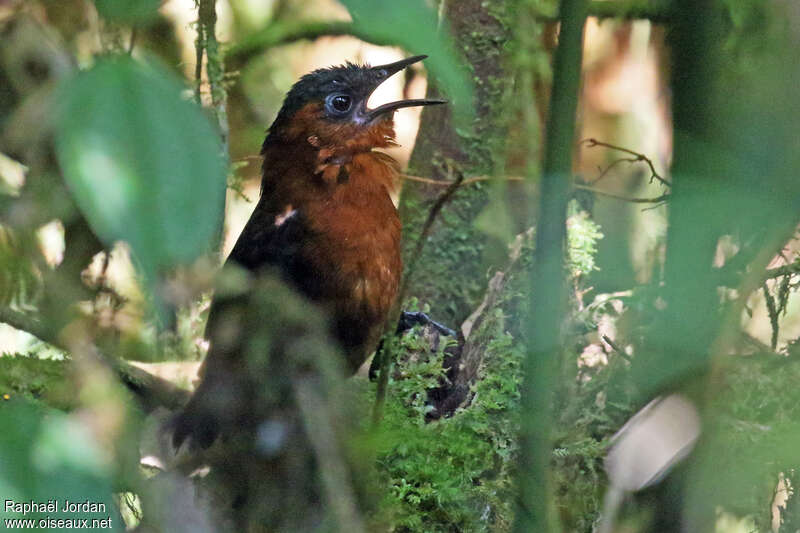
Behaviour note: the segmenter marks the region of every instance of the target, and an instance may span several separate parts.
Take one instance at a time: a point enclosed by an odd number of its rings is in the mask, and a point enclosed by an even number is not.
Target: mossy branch
[[[163,406],[173,410],[183,406],[189,397],[190,393],[159,377],[155,376],[120,359],[101,354],[103,358],[115,372],[123,383],[138,396],[146,408],[152,408],[158,406]],[[0,307],[0,322],[7,324],[19,330],[24,331],[61,350],[69,351],[67,346],[63,343],[56,332],[37,319],[8,307]]]
[[[223,56],[216,35],[216,0],[195,0],[198,11],[197,34],[195,45],[196,55],[195,78],[195,98],[198,104],[202,104],[201,98],[203,79],[203,58],[207,59],[205,65],[211,102],[211,111],[218,128],[223,150],[223,158],[229,159],[229,127],[227,115],[227,94],[224,84],[225,70]],[[221,244],[224,224],[224,197],[221,215],[218,221],[219,230],[212,244],[215,249]]]
[[[52,339],[53,335],[50,329],[41,321],[24,313],[8,307],[0,307],[0,322],[4,323],[14,328],[28,333],[44,341],[49,342],[47,339]]]
[[[360,31],[358,27],[350,22],[342,21],[304,21],[300,22],[283,22],[270,24],[261,29],[254,32],[228,49],[225,55],[225,61],[231,68],[235,68],[245,63],[257,55],[269,49],[303,40],[315,40],[322,37],[335,36],[352,36],[374,44],[391,44],[386,41],[382,41]]]
[[[286,22],[272,23],[254,32],[238,43],[230,47],[225,55],[225,62],[233,69],[244,64],[255,56],[274,47],[290,44],[297,41],[317,39],[323,37],[352,36],[364,41],[380,45],[392,45],[392,41],[379,38],[348,21],[312,21]],[[647,0],[625,0],[623,1],[594,1],[589,4],[589,15],[604,19],[608,18],[631,19],[645,19],[658,23],[666,22],[669,18],[667,9],[663,2],[655,2]],[[555,16],[541,15],[536,18],[540,22],[555,22],[559,19]]]
[[[216,0],[196,0],[198,12],[196,48],[196,63],[195,74],[196,90],[195,95],[199,102],[201,92],[203,56],[206,60],[206,71],[209,87],[212,111],[218,125],[222,140],[227,152],[228,132],[229,134],[226,106],[226,91],[223,83],[225,71],[220,45],[216,37]]]

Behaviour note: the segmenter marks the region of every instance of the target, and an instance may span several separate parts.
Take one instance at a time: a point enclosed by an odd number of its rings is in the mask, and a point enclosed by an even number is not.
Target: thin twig
[[[227,115],[227,95],[225,85],[225,68],[220,46],[216,36],[217,17],[216,12],[216,0],[195,0],[198,16],[196,24],[197,30],[195,80],[195,98],[198,105],[202,106],[202,83],[203,57],[205,57],[205,69],[210,101],[209,108],[215,120],[222,145],[221,155],[227,163],[229,159],[229,125]],[[217,229],[211,243],[213,249],[217,249],[221,246],[224,226],[225,194],[220,201],[221,205],[218,218],[215,225]]]
[[[425,243],[435,221],[444,206],[450,199],[459,187],[465,184],[464,176],[459,171],[458,176],[455,180],[449,180],[442,182],[448,184],[447,188],[437,199],[430,209],[426,220],[415,244],[415,247],[409,259],[405,277],[398,294],[398,301],[403,302],[409,281],[413,275],[418,260],[424,248]]]
[[[129,56],[132,55],[134,48],[137,36],[137,26],[133,26],[131,32],[131,34],[128,48],[127,53]]]
[[[602,179],[608,175],[611,170],[621,163],[624,162],[635,163],[640,161],[636,158],[619,158],[611,163],[604,169],[598,168],[600,174],[589,183],[592,185],[598,183]]]
[[[225,64],[234,70],[254,57],[272,48],[303,40],[315,40],[321,37],[334,36],[352,36],[373,44],[386,45],[391,43],[362,31],[351,22],[343,21],[316,21],[312,20],[293,23],[284,22],[272,23],[261,29],[257,30],[229,48],[225,56]]]
[[[579,144],[584,144],[590,148],[598,146],[605,147],[614,150],[620,151],[635,156],[633,162],[645,162],[649,167],[651,174],[650,181],[656,180],[666,186],[671,187],[671,183],[665,179],[657,172],[651,159],[641,153],[619,146],[597,140],[592,138],[582,140]]]
[[[463,183],[463,175],[460,171],[455,180],[441,181],[448,185],[447,189],[439,196],[429,211],[410,258],[396,300],[396,307],[399,312],[399,307],[405,299],[405,295],[417,263],[422,252],[427,238],[438,215],[444,206]],[[381,357],[375,403],[373,407],[373,425],[376,426],[381,421],[385,402],[391,363],[390,354],[394,353],[396,340],[392,326],[396,323],[398,312],[393,312],[390,317],[384,334],[382,346],[375,355]],[[419,178],[424,181],[428,178]],[[440,183],[433,180],[429,182]]]
[[[203,54],[206,58],[205,67],[212,112],[216,120],[226,156],[228,151],[228,126],[226,105],[227,97],[224,82],[225,71],[219,43],[216,37],[216,26],[217,22],[216,7],[216,0],[196,0],[198,12],[198,19],[197,23],[198,39],[196,43],[198,64],[195,71],[197,85],[201,86],[200,69]]]
[[[800,262],[795,262],[790,264],[785,265],[771,269],[766,269],[765,279],[771,279],[784,276],[791,275],[795,275],[800,274]]]
[[[595,194],[633,203],[640,203],[659,204],[664,202],[669,199],[670,194],[666,193],[656,197],[631,197],[619,195],[581,184],[573,184],[573,187],[577,189],[589,191]]]
[[[633,203],[643,203],[660,204],[669,199],[670,195],[666,193],[656,197],[629,197],[612,193],[586,185],[574,183],[573,188],[589,191],[599,195]],[[401,178],[408,181],[418,182],[440,187],[453,186],[455,182],[448,180],[438,180],[417,176],[405,174],[401,174]],[[462,181],[460,185],[465,186],[479,182],[490,181],[498,178],[487,176],[476,176]],[[499,178],[507,181],[522,182],[525,178],[514,176],[510,176],[505,178]]]
[[[606,335],[602,336],[603,341],[607,343],[613,350],[629,363],[633,362],[631,357],[622,349],[616,345],[612,339]]]
[[[777,345],[779,329],[779,312],[774,298],[770,292],[766,282],[762,285],[762,289],[765,299],[766,306],[771,326],[771,349],[774,351]]]
[[[274,47],[290,44],[302,40],[315,40],[321,37],[352,36],[369,43],[380,45],[396,45],[397,43],[348,21],[333,21],[308,20],[291,23],[287,22],[271,23],[245,37],[229,48],[226,54],[226,64],[231,68],[237,68],[255,56]],[[595,1],[590,3],[589,13],[599,18],[648,19],[654,22],[664,22],[669,19],[667,10],[648,1],[624,2]],[[554,14],[540,14],[536,19],[541,22],[556,22],[559,18]]]
[[[418,182],[440,187],[446,187],[450,186],[455,182],[452,180],[439,180],[406,174],[401,174],[400,177],[404,180]],[[510,176],[503,178],[497,178],[490,176],[481,175],[461,181],[461,186],[464,186],[480,182],[499,180],[520,182],[524,181],[524,178],[517,176]]]
[[[656,209],[664,205],[666,205],[666,200],[663,201],[655,204],[641,209],[641,212],[643,212]]]
[[[390,356],[395,353],[397,345],[397,339],[394,331],[391,327],[396,321],[393,314],[387,324],[387,330],[384,334],[382,340],[374,357],[380,357],[378,380],[376,388],[376,396],[372,414],[372,426],[377,427],[382,419],[388,386],[388,381],[391,364]]]

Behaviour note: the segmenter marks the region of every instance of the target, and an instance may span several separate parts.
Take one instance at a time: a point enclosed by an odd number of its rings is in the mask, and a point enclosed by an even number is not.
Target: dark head
[[[350,63],[340,66],[318,69],[302,77],[290,90],[276,119],[270,128],[266,143],[283,140],[289,142],[312,136],[322,145],[326,146],[369,133],[373,130],[382,130],[381,135],[387,135],[387,130],[393,135],[391,119],[394,111],[399,108],[447,103],[443,100],[433,99],[404,100],[385,104],[373,109],[367,108],[367,101],[376,88],[395,73],[427,57],[420,55],[382,66],[357,65]]]

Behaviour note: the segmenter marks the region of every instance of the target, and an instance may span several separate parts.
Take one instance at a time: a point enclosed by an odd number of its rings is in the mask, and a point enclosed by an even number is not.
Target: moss
[[[509,281],[495,307],[487,311],[487,318],[473,334],[478,344],[488,345],[473,391],[474,396],[468,407],[457,410],[452,417],[424,424],[426,392],[441,378],[441,353],[411,360],[401,350],[420,350],[420,340],[413,331],[404,337],[397,357],[398,367],[389,386],[383,426],[386,432],[383,448],[378,452],[378,468],[389,489],[382,506],[395,532],[482,531],[509,531],[513,521],[520,389],[525,348],[520,332],[524,325],[524,307],[529,299],[525,274],[533,255],[533,238],[524,240],[519,262],[506,273]],[[563,354],[565,371],[561,374],[552,409],[556,429],[552,465],[556,505],[565,531],[591,531],[599,514],[605,482],[602,464],[609,438],[635,410],[626,383],[627,366],[620,361],[594,373],[589,381],[576,380],[576,351],[566,350]],[[572,285],[581,285],[584,272],[591,270],[600,229],[582,212],[573,206],[569,235],[569,270]],[[453,277],[439,271],[434,279],[452,281]],[[597,398],[602,391],[610,400],[598,405]],[[573,301],[573,315],[578,316],[580,307]],[[568,346],[579,346],[578,334]]]
[[[797,440],[800,433],[800,398],[796,384],[800,376],[800,361],[791,357],[784,357],[771,353],[757,353],[746,357],[735,357],[723,363],[719,370],[725,375],[725,381],[709,394],[710,404],[707,408],[705,440],[698,449],[693,467],[691,498],[700,495],[714,508],[720,508],[741,517],[753,517],[758,531],[771,531],[771,504],[780,474],[793,472],[798,467]]]
[[[502,313],[496,313],[492,320],[487,321],[479,334],[492,336],[493,340],[487,352],[487,364],[475,389],[475,400],[469,408],[458,411],[453,417],[428,424],[424,423],[425,391],[435,385],[441,374],[442,352],[412,361],[399,360],[397,373],[409,378],[391,382],[383,425],[387,435],[386,446],[377,453],[380,472],[389,488],[382,505],[393,526],[392,530],[402,532],[507,531],[512,518],[513,487],[511,472],[514,455],[514,408],[518,402],[519,368],[521,357],[510,336],[504,333]],[[403,346],[419,348],[413,331],[404,338]]]
[[[68,362],[63,360],[40,359],[20,354],[12,355],[5,354],[0,359],[0,402],[17,397],[21,397],[43,403],[59,409],[68,409],[74,405],[74,395],[68,390],[65,380],[65,376]]]
[[[469,0],[447,3],[447,16],[457,46],[464,56],[475,86],[475,115],[472,123],[457,125],[446,109],[429,109],[424,112],[417,143],[409,165],[410,173],[446,181],[459,173],[465,176],[492,174],[500,167],[505,156],[503,145],[505,127],[504,122],[503,101],[511,81],[505,70],[503,59],[510,35],[505,19],[509,18],[507,2]],[[441,320],[456,324],[465,318],[478,303],[486,280],[484,254],[487,237],[473,224],[490,199],[487,188],[475,186],[459,190],[445,206],[426,244],[409,285],[409,294],[430,303],[433,315]],[[442,188],[419,186],[415,184],[404,189],[401,206],[407,252],[414,248],[419,230]]]
[[[598,269],[595,259],[597,252],[597,241],[603,237],[599,225],[590,218],[588,212],[579,209],[574,199],[569,205],[569,215],[567,220],[568,230],[568,266],[573,277],[584,276]]]
[[[453,199],[443,210],[434,225],[410,281],[410,295],[430,304],[435,319],[454,326],[461,322],[479,304],[486,281],[482,260],[484,241],[482,234],[474,227],[473,217],[487,203],[487,195],[483,190],[465,188],[455,193]],[[406,194],[404,198],[404,220],[425,220],[433,200],[428,200],[416,194]],[[418,239],[422,223],[411,224],[406,222],[404,226],[405,259],[408,264],[410,253]]]

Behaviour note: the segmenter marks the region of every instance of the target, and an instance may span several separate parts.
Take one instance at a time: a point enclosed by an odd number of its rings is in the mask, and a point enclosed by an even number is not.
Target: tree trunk
[[[438,180],[450,180],[459,175],[475,175],[492,173],[505,154],[502,141],[505,128],[500,110],[511,81],[504,66],[511,33],[505,20],[508,16],[508,2],[501,0],[467,0],[452,2],[445,3],[444,15],[453,36],[457,49],[461,51],[472,71],[475,88],[475,118],[470,133],[456,129],[449,106],[430,107],[424,110],[416,143],[409,165],[409,173]],[[400,209],[404,221],[405,265],[416,265],[407,271],[408,294],[430,305],[435,318],[453,324],[460,323],[480,302],[486,282],[482,259],[486,237],[475,228],[474,221],[487,202],[488,195],[485,187],[469,186],[457,191],[435,223],[418,258],[409,257],[419,237],[420,230],[430,208],[444,188],[410,182],[404,189]],[[429,86],[428,97],[439,96],[437,87]]]

